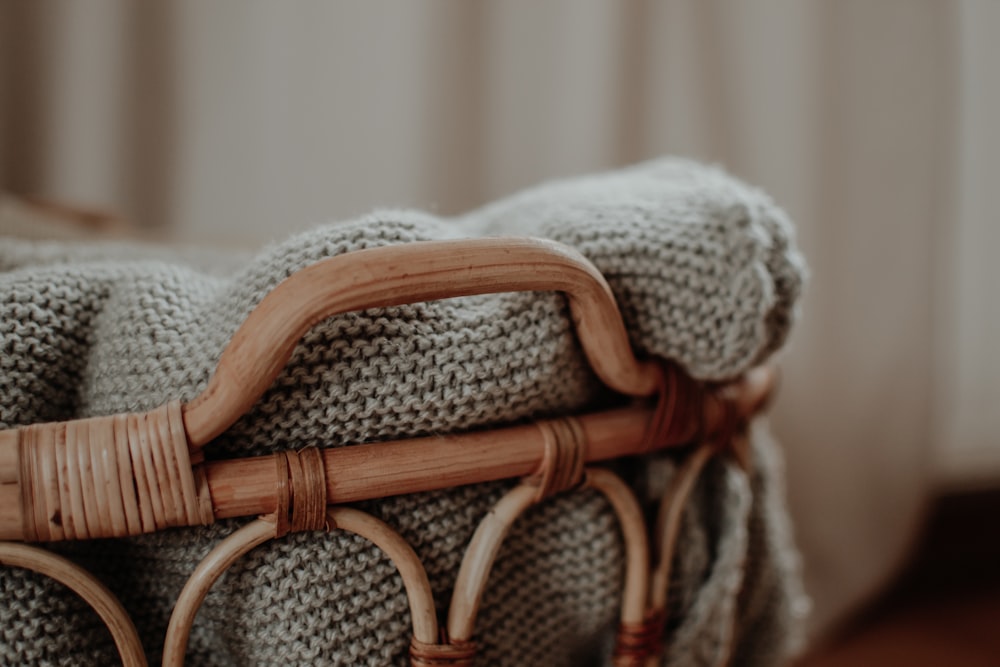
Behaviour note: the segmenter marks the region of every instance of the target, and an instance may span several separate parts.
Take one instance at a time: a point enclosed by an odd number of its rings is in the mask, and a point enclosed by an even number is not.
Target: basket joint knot
[[[323,530],[327,528],[326,510],[327,500],[325,467],[321,451],[313,446],[300,450],[288,450],[275,453],[274,458],[277,470],[275,528],[276,536],[280,537],[290,532]]]
[[[583,482],[587,440],[584,430],[578,420],[571,417],[536,424],[544,435],[544,454],[539,470],[529,479],[537,485],[535,503],[552,495],[576,488]]]

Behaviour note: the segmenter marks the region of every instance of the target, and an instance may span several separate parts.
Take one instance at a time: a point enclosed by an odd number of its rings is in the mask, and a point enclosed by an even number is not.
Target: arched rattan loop
[[[503,540],[514,522],[535,500],[537,493],[533,484],[529,481],[517,486],[501,498],[481,522],[468,546],[457,577],[448,616],[447,635],[452,642],[471,643],[476,617],[489,574]],[[583,484],[600,492],[608,499],[618,518],[623,534],[626,555],[625,578],[621,615],[622,623],[640,623],[645,613],[649,577],[648,542],[642,511],[633,493],[613,472],[600,468],[587,468]]]
[[[535,502],[537,491],[535,485],[529,481],[523,482],[506,493],[480,522],[466,550],[456,579],[448,614],[447,635],[451,641],[471,642],[481,599],[491,568],[502,543],[514,521]]]
[[[605,496],[611,505],[617,517],[622,534],[626,559],[620,621],[624,624],[634,624],[642,622],[647,606],[650,567],[649,560],[649,542],[644,515],[636,496],[620,477],[605,468],[593,467],[587,469],[585,486],[597,490]]]
[[[192,624],[198,610],[212,585],[236,560],[258,545],[276,537],[276,524],[271,518],[260,518],[239,529],[219,543],[199,564],[185,585],[175,605],[169,624],[164,647],[163,667],[180,667],[183,663]],[[400,575],[407,593],[413,626],[413,637],[425,644],[435,644],[438,632],[435,607],[428,578],[422,564],[410,545],[387,524],[361,511],[344,507],[329,507],[325,514],[324,524],[360,535],[375,544],[392,560]]]
[[[124,667],[146,667],[147,663],[137,631],[128,614],[114,595],[98,580],[79,566],[63,557],[40,548],[24,544],[0,542],[0,565],[23,568],[49,577],[70,588],[92,607],[110,631]]]
[[[192,624],[204,598],[215,581],[240,557],[256,546],[274,537],[275,524],[263,519],[258,519],[239,529],[220,542],[199,564],[189,578],[177,599],[169,622],[164,644],[162,664],[165,667],[182,667]]]
[[[214,520],[206,484],[193,473],[179,401],[173,401],[152,411],[26,426],[19,430],[18,453],[24,536],[30,541],[45,541],[130,536],[176,526],[211,524]]]
[[[696,482],[707,463],[718,450],[712,444],[702,444],[692,451],[678,469],[660,502],[653,539],[655,563],[649,582],[648,607],[643,617],[636,622],[624,622],[620,625],[616,642],[614,661],[615,667],[655,667],[660,664],[664,647],[663,633],[665,628],[671,570],[684,510]]]
[[[708,462],[715,453],[714,447],[708,444],[702,444],[692,451],[677,470],[668,489],[661,498],[653,535],[653,543],[655,551],[655,564],[651,580],[650,605],[653,609],[666,609],[673,558],[675,552],[684,510],[697,481]]]

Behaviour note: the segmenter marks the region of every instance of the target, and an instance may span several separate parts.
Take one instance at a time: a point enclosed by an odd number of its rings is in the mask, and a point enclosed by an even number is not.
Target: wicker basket
[[[260,516],[219,543],[197,567],[176,602],[164,643],[163,665],[181,665],[195,613],[215,580],[237,559],[257,545],[299,531],[349,530],[372,541],[392,559],[405,584],[413,626],[412,665],[470,665],[475,655],[474,628],[479,604],[493,561],[510,526],[527,508],[554,495],[589,487],[607,497],[621,526],[626,558],[615,665],[657,665],[661,654],[671,568],[683,505],[707,460],[722,454],[747,467],[746,422],[767,404],[774,372],[762,366],[735,382],[713,385],[695,382],[674,366],[655,359],[635,359],[611,291],[599,272],[576,251],[553,242],[530,239],[491,239],[417,243],[358,251],[326,259],[291,275],[260,302],[229,342],[207,387],[195,400],[170,402],[152,411],[29,426],[0,432],[0,556],[0,562],[49,575],[73,589],[95,609],[110,630],[125,666],[147,664],[133,621],[111,593],[83,568],[30,542],[122,537],[242,516]],[[257,401],[287,362],[300,338],[321,318],[356,310],[476,294],[529,290],[561,291],[568,296],[579,341],[595,373],[611,390],[637,399],[625,407],[473,433],[326,449],[313,448],[242,459],[206,460],[205,449]],[[521,479],[483,519],[469,544],[456,580],[445,627],[440,628],[427,575],[413,548],[384,522],[349,505],[356,501],[511,478]],[[650,527],[633,491],[601,462],[676,447],[682,462]]]

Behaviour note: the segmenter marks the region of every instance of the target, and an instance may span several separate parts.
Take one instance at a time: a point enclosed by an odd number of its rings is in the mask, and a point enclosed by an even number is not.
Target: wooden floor
[[[968,590],[950,595],[935,595],[886,608],[870,616],[828,647],[818,649],[795,667],[899,666],[916,667],[997,667],[1000,663],[1000,585],[986,590]]]
[[[860,617],[827,646],[819,647],[794,667],[864,667],[869,665],[883,667],[1000,667],[1000,493],[945,498],[937,505],[921,548],[909,570],[883,599]]]

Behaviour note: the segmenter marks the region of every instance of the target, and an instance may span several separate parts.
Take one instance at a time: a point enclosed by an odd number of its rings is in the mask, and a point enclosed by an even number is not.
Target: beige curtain
[[[820,630],[882,585],[905,556],[926,498],[941,487],[999,483],[1000,355],[993,348],[1000,335],[1000,270],[990,254],[1000,246],[1000,229],[990,205],[1000,167],[1000,83],[995,74],[1000,5],[989,0],[706,1],[622,2],[571,0],[482,2],[206,2],[138,3],[121,0],[18,2],[0,2],[0,188],[112,208],[172,239],[254,244],[324,220],[351,216],[376,206],[413,206],[451,214],[540,180],[613,166],[667,152],[719,162],[739,176],[768,190],[795,218],[814,273],[800,328],[783,360],[786,388],[775,411],[776,428],[787,445],[790,497]]]

